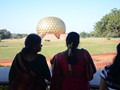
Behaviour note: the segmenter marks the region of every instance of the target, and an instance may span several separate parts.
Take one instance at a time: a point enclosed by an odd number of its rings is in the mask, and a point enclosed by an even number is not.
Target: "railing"
[[[1,85],[5,86],[3,85],[7,86],[9,81],[8,82],[8,78],[10,67],[0,67],[0,87]],[[94,75],[93,81],[92,79],[90,82],[90,86],[92,90],[95,89],[99,89],[100,80],[100,76],[101,70],[97,70],[97,71]],[[1,89],[0,88],[0,90],[1,90]],[[4,88],[4,90],[5,90],[5,89]]]

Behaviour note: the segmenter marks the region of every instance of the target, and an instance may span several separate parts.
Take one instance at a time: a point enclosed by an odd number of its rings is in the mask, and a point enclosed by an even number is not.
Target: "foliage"
[[[110,13],[105,15],[104,17],[103,15],[103,18],[95,24],[94,28],[95,32],[96,35],[100,37],[101,36],[106,37],[104,36],[111,37],[120,37],[120,10],[115,8],[113,9],[112,9]]]
[[[2,39],[6,39],[11,38],[12,35],[11,34],[8,30],[7,32],[7,29],[0,29],[0,38]]]
[[[17,34],[13,33],[12,36],[12,38],[17,39],[23,38],[27,36],[29,34]]]
[[[81,39],[82,38],[90,37],[90,34],[85,32],[81,32],[80,35]]]
[[[23,38],[27,36],[27,34],[17,34],[13,33],[13,34],[8,31],[6,30],[8,29],[0,29],[0,41],[3,39],[15,38],[13,39]]]

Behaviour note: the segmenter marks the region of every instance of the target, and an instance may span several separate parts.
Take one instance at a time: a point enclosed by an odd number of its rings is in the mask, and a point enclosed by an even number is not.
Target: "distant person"
[[[11,90],[46,90],[46,87],[47,85],[45,81],[46,80],[50,81],[51,79],[50,71],[49,70],[46,60],[45,56],[41,55],[43,54],[38,54],[39,51],[41,51],[42,43],[41,45],[41,40],[40,36],[39,36],[36,34],[29,34],[26,39],[25,42],[25,47],[18,53],[16,55],[13,61],[12,65],[10,69],[9,76],[9,83]]]
[[[117,53],[114,59],[113,64],[106,66],[105,67],[102,71],[100,77],[101,75],[100,85],[100,89],[98,90],[120,90],[120,42],[117,46]]]
[[[79,44],[79,39],[80,37],[78,33],[74,32],[70,32],[67,37],[66,40],[66,42],[67,50],[64,51],[57,54],[53,57],[51,61],[52,67],[52,77],[51,81],[50,90],[90,90],[90,86],[89,82],[86,78],[86,60],[85,60],[86,58],[87,57],[92,65],[93,67],[92,66],[93,70],[93,74],[94,73],[96,72],[96,68],[95,67],[92,59],[88,51],[84,49],[79,49],[77,48]],[[85,58],[84,53],[86,56]]]

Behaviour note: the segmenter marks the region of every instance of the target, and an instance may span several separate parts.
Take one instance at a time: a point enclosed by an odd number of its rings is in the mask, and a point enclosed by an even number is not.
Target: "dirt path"
[[[101,69],[105,67],[104,66],[111,64],[113,59],[116,54],[114,53],[109,53],[105,54],[96,54],[92,55],[92,57],[94,61],[95,65],[97,69]],[[0,65],[3,66],[11,66],[12,60],[0,60]],[[49,60],[50,62],[51,57],[48,57],[46,58],[49,66],[50,66]]]
[[[105,54],[98,54],[92,55],[92,57],[94,61],[95,65],[97,69],[102,69],[107,65],[111,64],[113,61],[114,56],[115,58],[116,53],[109,53]]]

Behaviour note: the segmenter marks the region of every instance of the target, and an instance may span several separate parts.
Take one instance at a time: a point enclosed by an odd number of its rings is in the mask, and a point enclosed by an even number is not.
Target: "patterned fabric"
[[[109,79],[107,78],[108,76],[109,71],[110,72],[109,68],[110,70],[110,65],[108,66],[106,66],[102,71],[100,75],[106,82],[107,88],[107,90],[120,90],[120,85],[118,85],[114,83]]]

